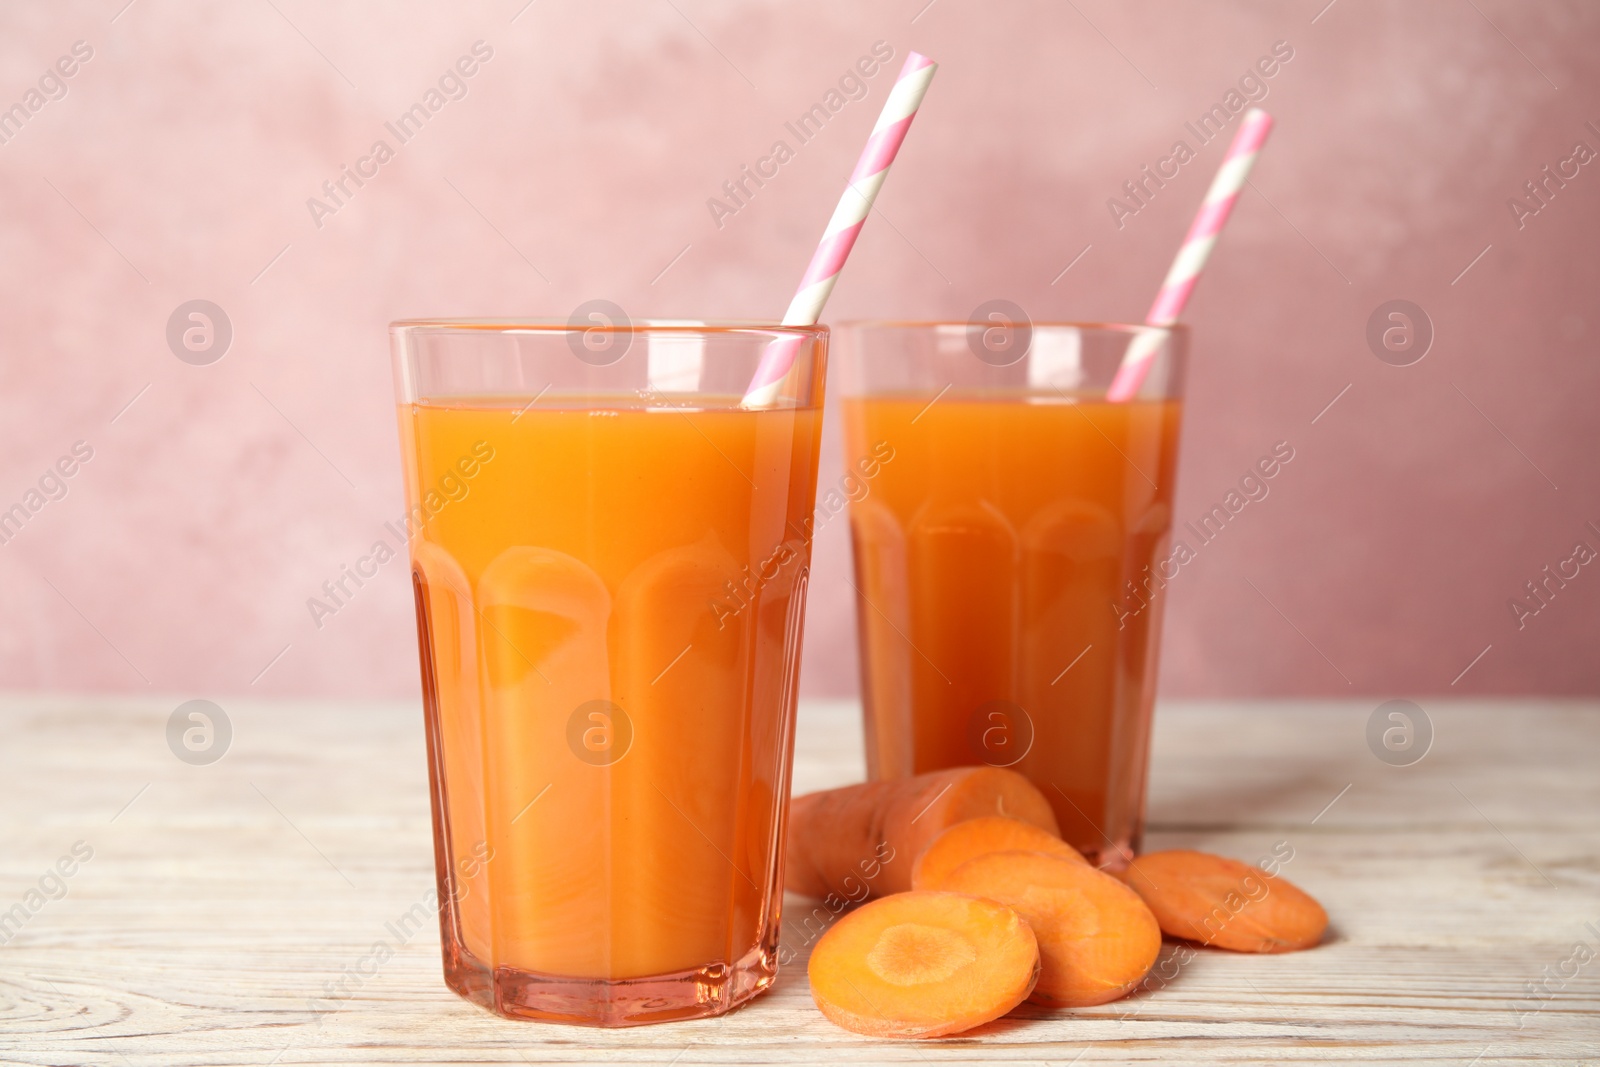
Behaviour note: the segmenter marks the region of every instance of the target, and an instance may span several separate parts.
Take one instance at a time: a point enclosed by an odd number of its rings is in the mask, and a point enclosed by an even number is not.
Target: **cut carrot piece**
[[[943,892],[907,892],[884,897],[845,915],[815,944],[808,970],[813,998],[821,1011],[835,1024],[855,1032],[879,1037],[926,1038],[957,1033],[999,1018],[1024,1001],[1039,975],[1039,948],[1033,932],[1014,910],[991,901]]]
[[[1237,860],[1191,850],[1170,850],[1138,856],[1121,877],[1144,899],[1166,934],[1216,947],[1244,952],[1272,953],[1299,950],[1318,944],[1327,926],[1327,914],[1317,901],[1291,883]]]
[[[1082,863],[1087,862],[1077,850],[1054,835],[1032,824],[1006,817],[986,816],[957,823],[944,831],[917,857],[912,869],[912,889],[944,889],[943,882],[951,872],[968,860],[987,853],[1003,851],[1031,851],[1047,853]]]
[[[1005,816],[1026,822],[1058,835],[1058,825],[1048,801],[1030,781],[1013,770],[988,767],[961,767],[904,779],[872,782],[800,796],[790,802],[786,888],[792,892],[820,898],[832,893],[854,902],[911,889],[913,861],[933,839],[953,824],[983,816]]]
[[[1116,879],[1083,862],[1037,852],[1012,851],[987,853],[965,862],[944,879],[945,890],[985,897],[1013,908],[1027,921],[1038,938],[1042,970],[1031,999],[1042,1003],[1061,1006],[1091,1006],[1112,1001],[1130,992],[1146,975],[1160,952],[1161,934],[1155,918],[1137,894]]]

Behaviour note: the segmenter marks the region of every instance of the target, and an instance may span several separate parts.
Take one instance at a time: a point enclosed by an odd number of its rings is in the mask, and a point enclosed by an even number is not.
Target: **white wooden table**
[[[811,1005],[802,964],[787,969],[772,992],[725,1018],[612,1032],[501,1020],[456,998],[442,984],[434,923],[378,963],[372,948],[433,883],[419,708],[400,704],[223,702],[235,732],[227,756],[207,767],[181,763],[166,746],[166,720],[177,702],[23,696],[0,700],[0,917],[19,904],[25,916],[0,950],[0,1062],[32,1064],[200,1064],[605,1062],[630,1064],[1219,1062],[1600,1063],[1600,705],[1530,701],[1423,702],[1437,732],[1431,753],[1412,767],[1389,767],[1369,752],[1363,730],[1376,702],[1165,705],[1158,711],[1148,847],[1191,846],[1254,860],[1286,841],[1295,854],[1283,873],[1322,900],[1333,919],[1328,943],[1314,951],[1269,958],[1203,951],[1158,992],[1091,1010],[1028,1013],[969,1037],[928,1044],[867,1041],[834,1028]],[[802,707],[795,782],[799,791],[858,780],[863,770],[855,706],[812,702]],[[311,1004],[349,969],[348,995],[320,1017]],[[1579,942],[1598,954],[1573,974],[1561,974]],[[66,856],[73,875],[55,880],[45,874]],[[1527,984],[1543,979],[1549,992],[1529,1000]],[[93,858],[70,863],[75,842]]]

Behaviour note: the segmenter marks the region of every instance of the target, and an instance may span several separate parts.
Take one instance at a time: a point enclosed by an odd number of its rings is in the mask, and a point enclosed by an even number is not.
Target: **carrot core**
[[[914,986],[942,981],[977,958],[976,951],[970,941],[955,931],[918,922],[905,922],[886,928],[866,957],[866,963],[879,978],[898,986]]]

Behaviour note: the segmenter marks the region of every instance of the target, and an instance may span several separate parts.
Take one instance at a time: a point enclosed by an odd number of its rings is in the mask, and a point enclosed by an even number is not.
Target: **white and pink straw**
[[[782,321],[785,326],[814,325],[818,319],[938,66],[927,57],[912,51],[897,78],[861,156]],[[767,406],[775,399],[781,383],[793,365],[803,338],[789,335],[770,344],[765,351],[741,404],[749,409]]]
[[[1147,326],[1166,327],[1176,323],[1201,274],[1271,128],[1273,119],[1265,111],[1253,108],[1244,115],[1242,122],[1145,320]],[[1154,330],[1140,332],[1130,344],[1106,395],[1108,400],[1122,402],[1136,396],[1160,347],[1164,335]]]

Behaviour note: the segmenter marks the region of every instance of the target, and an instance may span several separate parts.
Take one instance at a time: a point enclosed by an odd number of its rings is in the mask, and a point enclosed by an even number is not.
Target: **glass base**
[[[777,971],[776,954],[758,947],[733,964],[718,962],[690,970],[626,979],[591,979],[550,975],[508,967],[490,969],[459,944],[447,944],[444,955],[444,972],[447,985],[464,998],[503,1017],[602,1027],[622,1027],[717,1016],[736,1008],[771,986]]]
[[[1127,869],[1131,862],[1141,852],[1142,834],[1131,836],[1125,836],[1114,842],[1106,842],[1102,837],[1102,844],[1098,847],[1079,848],[1081,852],[1091,864],[1108,873],[1119,874]]]

